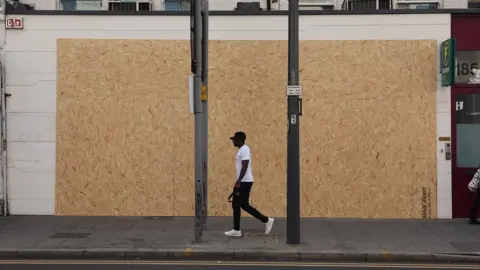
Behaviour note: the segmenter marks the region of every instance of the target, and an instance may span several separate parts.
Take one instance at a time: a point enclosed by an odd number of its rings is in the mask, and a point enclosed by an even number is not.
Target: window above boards
[[[60,0],[59,3],[59,8],[62,10],[72,11],[77,10],[103,10],[103,0]]]
[[[480,8],[480,0],[469,0],[468,3],[468,8],[471,9],[475,9]]]
[[[342,9],[349,10],[368,10],[403,9],[436,9],[440,8],[440,0],[345,0]]]
[[[59,10],[90,10],[94,11],[96,10],[115,11],[130,12],[139,11],[190,11],[190,4],[191,0],[120,0],[59,0]]]
[[[446,3],[449,1],[457,3],[464,1],[466,6],[467,0],[369,0],[299,0],[299,10],[351,10],[362,11],[398,9],[436,9],[441,8],[441,3]],[[190,11],[191,0],[53,0],[58,2],[58,8],[62,10],[91,10],[122,11],[128,12],[135,11]],[[218,1],[211,1],[210,6],[211,10],[231,11],[235,10],[248,12],[250,10],[254,11],[267,10],[273,11],[278,10],[288,10],[288,0],[222,0]],[[459,6],[455,7],[450,4],[447,5],[452,8],[464,8]],[[32,2],[45,0],[28,0]]]
[[[300,10],[346,10],[365,11],[380,10],[403,9],[436,9],[440,8],[440,0],[299,0],[299,4]],[[278,0],[271,0],[276,1]]]
[[[191,1],[189,0],[164,0],[163,2],[164,8],[163,6],[163,10],[168,11],[190,11],[191,3]]]

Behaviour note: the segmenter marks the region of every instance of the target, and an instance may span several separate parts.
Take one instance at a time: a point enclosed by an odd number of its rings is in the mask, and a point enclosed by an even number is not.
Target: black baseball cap
[[[236,138],[244,141],[245,139],[246,141],[246,134],[244,132],[240,131],[239,131],[234,134],[235,135],[229,138],[232,140]]]

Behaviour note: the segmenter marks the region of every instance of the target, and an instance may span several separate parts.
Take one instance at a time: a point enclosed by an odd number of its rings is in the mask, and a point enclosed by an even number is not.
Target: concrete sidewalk
[[[228,238],[223,235],[224,231],[231,229],[231,218],[209,217],[208,230],[204,232],[203,243],[192,244],[194,219],[190,217],[55,217],[47,216],[11,216],[0,218],[0,259],[133,259],[156,260],[276,260],[329,261],[379,261],[402,262],[480,262],[480,226],[469,225],[463,220],[371,220],[349,219],[302,219],[302,245],[290,246],[285,243],[285,219],[276,219],[271,235],[263,236],[263,223],[247,218],[242,218],[242,226],[245,236],[241,238]]]

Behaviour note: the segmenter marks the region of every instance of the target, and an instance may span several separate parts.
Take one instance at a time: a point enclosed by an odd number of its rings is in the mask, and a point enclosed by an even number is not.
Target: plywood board
[[[301,41],[300,77],[304,90],[304,114],[301,120],[301,146],[302,216],[323,217],[436,217],[435,137],[436,41]],[[193,116],[188,113],[187,79],[189,72],[189,41],[61,40],[58,45],[57,154],[57,214],[118,215],[193,215],[194,193]],[[283,41],[210,41],[209,147],[209,215],[232,215],[227,199],[235,179],[235,149],[228,138],[237,130],[245,130],[252,151],[255,182],[251,203],[266,215],[284,216],[286,208],[286,147],[287,125],[285,85],[287,78],[287,43]]]
[[[57,103],[57,160],[56,215],[174,215],[174,203],[175,177],[182,180],[188,175],[192,175],[192,143],[188,134],[193,133],[193,123],[188,118],[188,106],[187,75],[189,71],[189,60],[185,57],[189,50],[189,41],[104,40],[58,40],[57,47],[58,60]]]
[[[301,129],[302,161],[302,216],[339,217],[414,218],[436,217],[436,203],[435,136],[436,132],[435,103],[437,51],[436,41],[302,41],[301,46],[301,79],[305,95]]]
[[[435,136],[436,41],[301,41],[300,77],[304,90],[304,115],[301,120],[301,165],[302,217],[435,217],[436,209]],[[287,44],[283,41],[215,41],[210,46],[213,54],[210,94],[211,113],[210,124],[210,213],[216,215],[231,215],[231,210],[225,200],[233,182],[235,150],[225,151],[229,146],[228,136],[238,129],[247,130],[248,142],[254,154],[254,173],[257,181],[254,188],[253,203],[264,213],[284,217],[286,208],[286,140],[287,130],[285,88],[287,76]],[[276,107],[264,100],[275,101]],[[226,174],[231,178],[225,182]]]
[[[285,215],[286,199],[285,187],[286,181],[286,134],[287,130],[286,117],[285,82],[287,78],[287,42],[278,41],[211,41],[210,46],[211,53],[210,94],[210,110],[209,195],[210,215],[232,215],[232,210],[226,199],[231,191],[236,178],[235,167],[235,157],[238,149],[234,148],[229,138],[236,131],[243,130],[247,135],[247,142],[252,152],[252,166],[255,182],[252,190],[251,199],[252,205],[266,215],[281,216]]]

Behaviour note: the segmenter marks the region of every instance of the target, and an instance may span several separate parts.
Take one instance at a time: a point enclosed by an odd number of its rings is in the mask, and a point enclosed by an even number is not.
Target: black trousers
[[[470,220],[476,220],[476,218],[478,211],[480,207],[480,189],[478,189],[476,193],[476,197],[473,205],[471,209],[470,216]]]
[[[264,223],[268,223],[268,218],[262,214],[256,209],[249,204],[249,199],[252,186],[254,182],[241,182],[239,188],[234,190],[234,194],[232,202],[234,225],[233,230],[240,230],[240,225],[241,209],[242,209],[251,215],[259,220]]]

